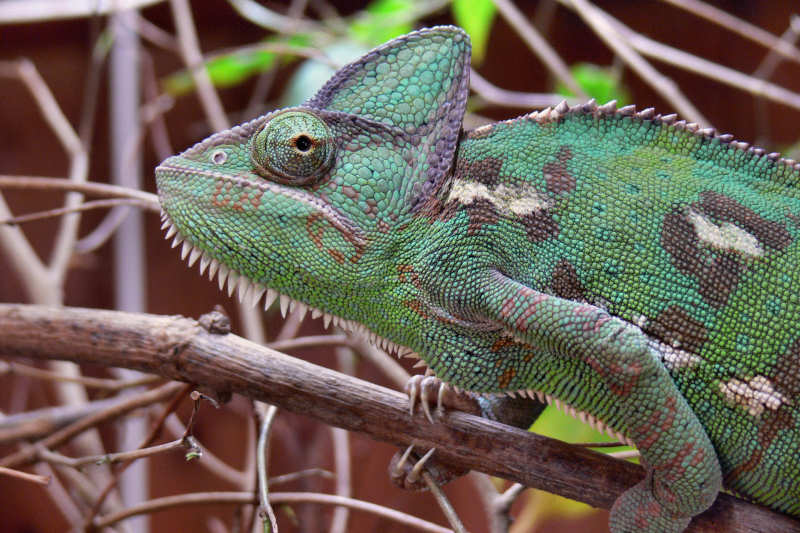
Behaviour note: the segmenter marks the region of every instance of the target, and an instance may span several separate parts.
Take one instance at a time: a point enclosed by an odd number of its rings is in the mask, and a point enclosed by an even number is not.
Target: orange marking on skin
[[[428,320],[429,316],[425,311],[420,301],[416,299],[408,300],[403,302],[407,307],[422,317]]]
[[[527,324],[528,320],[536,311],[539,305],[550,297],[545,294],[536,294],[528,306],[516,320],[516,327],[521,331],[527,331]]]
[[[508,368],[499,378],[499,386],[503,389],[507,388],[511,381],[516,375],[516,371],[512,368]]]
[[[354,253],[348,258],[351,263],[357,263],[363,255],[365,250],[365,244],[361,242],[356,236],[332,224],[326,219],[322,213],[314,212],[308,216],[306,223],[306,229],[313,243],[321,250],[323,249],[322,238],[325,228],[322,224],[316,227],[315,225],[318,221],[323,222],[335,230],[348,242],[354,246]],[[343,258],[346,256],[340,252]]]
[[[337,250],[332,248],[328,248],[327,251],[339,264],[344,264],[345,260],[344,254]]]
[[[641,450],[646,449],[654,445],[660,434],[667,434],[669,429],[673,426],[676,414],[676,400],[672,397],[667,398],[664,406],[667,413],[662,420],[663,411],[657,410],[652,413],[647,422],[635,429],[638,434],[647,435],[644,439],[637,441],[637,447]]]
[[[322,215],[318,213],[313,213],[307,217],[306,228],[310,238],[320,251],[323,247],[322,240],[322,236],[324,229],[322,226],[315,228],[313,227],[315,222],[320,219],[322,219]]]
[[[515,344],[514,340],[509,337],[499,337],[493,344],[490,349],[491,351],[496,352],[500,351],[501,349]]]
[[[221,181],[217,181],[214,191],[212,195],[212,205],[216,207],[224,207],[228,205],[229,201],[227,197],[223,195],[223,187],[227,184]],[[218,199],[222,195],[222,200]]]

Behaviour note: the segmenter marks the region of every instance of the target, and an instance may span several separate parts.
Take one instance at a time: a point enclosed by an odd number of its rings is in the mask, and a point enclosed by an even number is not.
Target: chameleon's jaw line
[[[227,294],[231,297],[236,290],[240,302],[254,306],[260,302],[263,295],[263,307],[265,311],[277,300],[279,303],[281,315],[285,318],[289,312],[299,312],[299,320],[303,320],[309,310],[312,318],[322,317],[324,326],[327,330],[331,324],[362,337],[372,344],[401,358],[406,357],[420,359],[419,355],[410,350],[376,334],[360,323],[345,319],[313,307],[263,285],[252,281],[211,256],[208,252],[194,245],[188,238],[181,234],[166,212],[161,212],[162,225],[161,229],[166,231],[165,239],[172,239],[172,249],[182,244],[181,259],[186,261],[191,268],[199,259],[199,274],[203,275],[207,268],[209,280],[213,281],[215,274],[218,279],[219,289],[224,291],[227,282]]]
[[[175,158],[169,158],[155,169],[156,176],[174,173],[185,175],[199,176],[220,182],[229,183],[233,186],[242,190],[256,189],[265,194],[283,196],[295,201],[299,202],[312,209],[328,222],[343,235],[347,235],[356,248],[363,249],[367,245],[367,240],[360,228],[346,216],[319,198],[307,193],[303,189],[296,187],[289,187],[272,182],[262,178],[256,181],[240,176],[227,174],[217,171],[187,167],[179,164],[169,163]]]

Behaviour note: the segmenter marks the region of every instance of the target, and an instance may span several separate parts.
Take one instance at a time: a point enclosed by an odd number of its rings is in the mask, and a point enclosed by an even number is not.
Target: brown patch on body
[[[495,207],[489,200],[481,198],[476,198],[469,204],[464,207],[469,218],[469,222],[467,230],[468,235],[478,234],[484,224],[496,224],[499,219],[499,214]]]
[[[699,354],[703,346],[708,339],[708,330],[701,322],[691,317],[686,310],[677,305],[672,305],[663,310],[654,319],[650,320],[641,328],[644,332],[658,339],[668,345],[673,346],[694,354]]]
[[[749,258],[743,256],[735,250],[710,248],[701,243],[694,226],[687,215],[691,212],[696,212],[710,219],[715,224],[732,224],[753,235],[762,244],[780,251],[791,243],[792,237],[782,224],[767,220],[734,199],[713,191],[705,191],[700,194],[700,201],[674,208],[666,214],[663,221],[660,242],[663,248],[670,254],[673,265],[681,272],[696,279],[699,293],[706,303],[715,308],[724,306],[747,266]]]
[[[490,189],[496,187],[500,182],[500,173],[503,163],[501,159],[490,157],[469,161],[463,158],[457,159],[454,178],[466,181],[472,181],[486,185]]]
[[[528,239],[533,242],[541,242],[558,236],[559,232],[559,227],[552,214],[545,210],[542,210],[524,215],[519,219],[524,228]]]
[[[547,191],[553,194],[559,194],[573,191],[576,185],[576,178],[567,170],[567,163],[573,156],[571,149],[567,146],[562,146],[558,152],[556,161],[545,164],[542,170],[547,189]]]
[[[566,259],[562,259],[555,266],[550,283],[551,288],[554,295],[566,299],[576,301],[587,301],[586,291],[581,283],[574,266]]]

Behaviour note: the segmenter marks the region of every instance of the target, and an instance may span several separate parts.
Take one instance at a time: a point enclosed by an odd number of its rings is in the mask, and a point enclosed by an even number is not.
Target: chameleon
[[[444,26],[419,30],[386,43],[342,68],[304,105],[275,111],[214,135],[160,164],[155,171],[167,238],[182,246],[182,257],[244,299],[306,312],[365,336],[390,351],[420,357],[437,378],[463,391],[510,393],[557,404],[638,448],[647,477],[620,495],[609,512],[611,532],[683,532],[692,517],[710,507],[721,488],[789,515],[800,516],[800,245],[800,164],[704,127],[634,106],[565,103],[467,131],[461,127],[469,90],[470,41],[460,28]]]

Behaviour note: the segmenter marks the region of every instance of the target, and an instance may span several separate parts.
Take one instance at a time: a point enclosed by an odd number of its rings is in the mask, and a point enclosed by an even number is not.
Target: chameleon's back
[[[470,131],[461,140],[453,183],[436,211],[440,221],[460,215],[469,220],[469,234],[490,236],[493,242],[514,243],[513,249],[503,249],[507,274],[532,288],[564,298],[592,303],[641,328],[709,434],[719,454],[727,488],[794,514],[800,513],[800,423],[797,403],[800,393],[800,175],[796,165],[722,137],[664,117],[587,106],[540,113]]]

